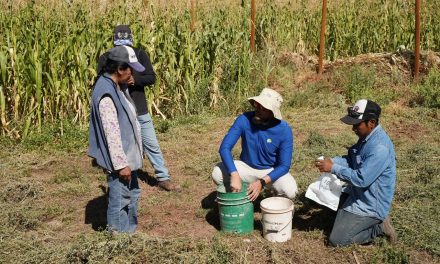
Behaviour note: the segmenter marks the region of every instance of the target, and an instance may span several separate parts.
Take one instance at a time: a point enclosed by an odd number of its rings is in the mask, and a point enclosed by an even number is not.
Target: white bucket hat
[[[248,99],[252,105],[252,101],[255,101],[262,105],[265,108],[272,111],[274,115],[275,119],[282,120],[282,116],[280,110],[281,104],[283,101],[282,97],[279,93],[274,90],[270,88],[264,88],[260,94],[260,95],[248,98]]]

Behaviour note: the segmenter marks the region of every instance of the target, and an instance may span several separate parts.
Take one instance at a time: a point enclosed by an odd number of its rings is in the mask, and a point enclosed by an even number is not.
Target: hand
[[[134,85],[134,77],[132,76],[131,75],[127,82],[128,85]]]
[[[261,184],[261,183],[258,179],[257,181],[249,185],[248,192],[247,191],[248,198],[249,200],[254,201],[257,199],[263,187]]]
[[[332,167],[333,163],[331,159],[326,159],[322,160],[316,160],[315,162],[315,166],[318,168],[320,172],[331,172]]]
[[[131,170],[128,166],[126,167],[125,167],[119,171],[119,176],[121,179],[129,182],[131,179]]]
[[[231,181],[230,185],[232,190],[232,192],[240,192],[242,188],[242,182],[239,174],[236,171],[231,173]]]

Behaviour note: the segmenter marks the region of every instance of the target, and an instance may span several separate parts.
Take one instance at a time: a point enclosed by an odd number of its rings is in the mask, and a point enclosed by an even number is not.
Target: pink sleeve
[[[127,158],[123,150],[120,129],[116,109],[112,100],[110,97],[103,97],[99,103],[99,111],[104,131],[106,137],[111,160],[113,165],[114,170],[119,170],[127,166],[128,166]]]

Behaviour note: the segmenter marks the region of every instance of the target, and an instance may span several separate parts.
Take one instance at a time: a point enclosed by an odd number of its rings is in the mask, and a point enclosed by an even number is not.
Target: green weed
[[[32,150],[53,149],[65,151],[69,152],[81,150],[85,149],[86,144],[88,139],[88,127],[79,126],[75,124],[71,121],[60,121],[62,122],[46,123],[41,126],[41,130],[37,133],[31,133],[26,137],[22,140],[22,146],[27,150]]]
[[[9,226],[17,230],[21,231],[25,231],[34,230],[38,228],[41,223],[39,219],[36,216],[34,211],[28,206],[27,207],[22,207],[18,209],[12,210],[9,211],[7,215],[7,221]]]
[[[335,145],[333,139],[329,137],[322,136],[319,132],[311,131],[307,139],[304,143],[304,152],[308,157],[312,157],[317,158],[321,156],[329,157],[330,152],[334,145]]]
[[[76,168],[66,168],[65,170],[61,170],[56,172],[56,174],[53,179],[54,183],[58,184],[70,182],[75,181],[84,181],[85,179],[86,178],[82,176],[80,171]]]
[[[94,1],[83,0],[76,4],[54,1],[50,4],[38,1],[21,1],[17,6],[3,0],[0,10],[1,26],[4,37],[0,41],[0,101],[1,133],[19,140],[41,130],[44,124],[69,119],[83,126],[87,124],[89,113],[90,89],[96,76],[96,61],[100,54],[112,46],[111,37],[114,21],[123,21],[131,25],[135,38],[135,45],[144,48],[149,53],[157,75],[157,83],[146,92],[150,113],[169,117],[201,113],[211,108],[236,114],[244,99],[269,84],[274,72],[277,51],[282,49],[307,54],[317,54],[321,11],[319,7],[299,0],[281,4],[276,1],[265,1],[257,13],[256,37],[257,53],[251,53],[249,45],[250,3],[244,2],[239,6],[225,4],[201,5],[197,8],[198,26],[195,32],[190,31],[190,12],[184,5],[177,10],[141,0],[133,0],[128,13],[125,1],[114,1],[105,8],[96,8]],[[388,1],[370,1],[360,6],[353,1],[339,1],[329,5],[326,42],[326,56],[332,60],[343,57],[373,52],[394,51],[401,45],[409,47],[414,45],[412,1]],[[353,72],[346,95],[349,101],[358,96],[367,96],[386,101],[396,97],[386,91],[391,87],[371,87],[377,83],[369,72],[365,77]],[[422,4],[423,22],[422,48],[434,50],[439,46],[439,27],[437,23],[440,11],[434,0]],[[438,105],[435,86],[423,88],[422,97],[426,105]],[[34,138],[29,145],[40,145],[53,138]],[[63,133],[64,127],[58,130]]]
[[[423,80],[421,84],[416,87],[416,103],[426,107],[435,108],[440,108],[440,71],[434,67],[429,72],[428,76]]]
[[[214,238],[211,245],[211,249],[209,250],[210,254],[209,254],[207,259],[207,263],[214,263],[218,264],[229,263],[235,263],[234,261],[235,257],[235,253],[223,242],[217,237],[214,237]]]
[[[40,184],[34,183],[29,183],[11,182],[5,186],[1,193],[1,197],[5,202],[12,203],[21,203],[27,200],[34,200],[38,198],[41,194],[44,188]]]
[[[371,263],[378,263],[397,264],[408,264],[410,263],[408,254],[403,250],[385,246],[385,248],[381,249],[377,255],[372,259]]]

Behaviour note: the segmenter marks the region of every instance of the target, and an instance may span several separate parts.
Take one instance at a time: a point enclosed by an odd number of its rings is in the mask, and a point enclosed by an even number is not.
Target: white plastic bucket
[[[292,223],[294,204],[290,199],[281,197],[271,197],[265,199],[261,201],[260,205],[262,213],[262,218],[263,234],[264,238],[272,242],[283,242],[287,241],[291,239],[292,231]]]

